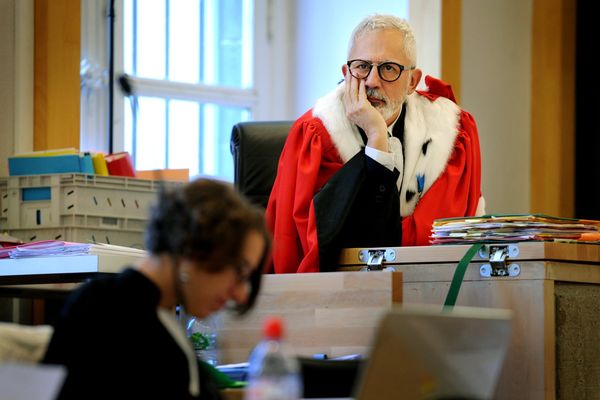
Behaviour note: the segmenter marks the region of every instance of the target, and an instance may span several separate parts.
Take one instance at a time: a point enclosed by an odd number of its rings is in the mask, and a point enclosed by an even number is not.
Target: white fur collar
[[[443,171],[452,152],[456,136],[460,109],[455,103],[445,97],[438,97],[434,102],[416,92],[407,97],[407,111],[405,119],[404,142],[404,167],[402,184],[400,190],[401,216],[411,215],[418,201],[431,186]],[[364,144],[356,126],[350,122],[346,116],[342,98],[344,93],[344,83],[341,83],[336,89],[317,101],[312,112],[314,117],[318,118],[322,121],[339,153],[342,160],[346,162],[361,150]]]

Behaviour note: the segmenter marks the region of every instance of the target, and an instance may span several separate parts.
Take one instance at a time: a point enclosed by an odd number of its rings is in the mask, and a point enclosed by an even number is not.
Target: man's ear
[[[347,64],[343,64],[341,67],[341,71],[343,75],[343,77],[345,77],[347,73],[348,69],[348,68]]]
[[[408,95],[412,94],[415,90],[421,79],[422,75],[422,70],[418,69],[414,69],[411,74],[407,92]]]

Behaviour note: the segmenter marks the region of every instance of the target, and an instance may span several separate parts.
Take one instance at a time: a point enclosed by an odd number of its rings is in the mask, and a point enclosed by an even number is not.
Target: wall
[[[410,3],[409,19],[417,40],[417,65],[423,72],[423,77],[430,75],[436,77],[441,77],[441,51],[442,47],[441,38],[441,0],[412,0]],[[425,89],[424,77],[419,85],[417,89]]]
[[[31,151],[33,140],[33,0],[0,0],[0,35],[3,39],[0,43],[0,176],[8,175],[7,157],[15,153]]]
[[[13,136],[14,128],[14,96],[15,92],[14,77],[15,73],[14,68],[14,55],[15,39],[14,30],[15,26],[14,21],[15,0],[0,0],[0,36],[2,39],[0,42],[0,144],[0,176],[7,176],[7,167],[6,158],[13,153],[14,145]]]
[[[80,126],[80,81],[79,77],[81,37],[80,29],[81,13],[81,0],[34,0],[35,29],[34,34],[34,61],[35,65],[34,76],[35,83],[34,90],[34,138],[33,145],[35,150],[41,150],[67,148],[79,148]]]
[[[347,58],[348,40],[354,26],[368,14],[376,13],[389,13],[408,18],[408,0],[376,0],[361,2],[349,2],[345,0],[295,0],[295,24],[297,28],[295,42],[296,49],[295,60],[295,100],[293,109],[296,117],[302,114],[313,105],[316,100],[333,89],[342,77],[341,68]]]
[[[33,127],[34,119],[33,115],[34,69],[34,0],[15,0],[15,56],[14,60],[15,70],[15,102],[14,149],[15,153],[28,152],[33,150]]]
[[[531,188],[530,192],[532,212],[569,217],[574,216],[575,140],[575,88],[576,84],[575,69],[575,34],[576,20],[575,11],[577,0],[533,0],[531,68],[532,72],[531,87],[532,96],[531,109]]]
[[[482,151],[482,182],[488,213],[526,213],[530,211],[531,87],[531,58],[532,0],[462,0],[462,26],[461,105],[475,116],[478,126]]]

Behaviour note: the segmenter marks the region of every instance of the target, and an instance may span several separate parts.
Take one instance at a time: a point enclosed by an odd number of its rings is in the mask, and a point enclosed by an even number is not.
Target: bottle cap
[[[283,323],[279,317],[269,317],[264,321],[263,328],[263,334],[265,338],[272,339],[281,339],[283,335]]]

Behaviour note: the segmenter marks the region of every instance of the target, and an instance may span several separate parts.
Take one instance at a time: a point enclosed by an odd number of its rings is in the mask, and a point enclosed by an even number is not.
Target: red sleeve
[[[444,171],[418,202],[412,215],[404,217],[402,224],[403,233],[402,246],[421,246],[430,244],[429,238],[433,221],[440,218],[461,217],[475,215],[481,192],[481,167],[480,150],[477,129],[475,122],[471,115],[463,111],[460,116],[459,131],[456,138],[453,152]]]
[[[320,121],[312,119],[309,111],[293,125],[279,160],[277,176],[271,193],[266,212],[267,224],[273,235],[273,261],[275,273],[319,272],[319,256],[315,218],[313,206],[313,198],[318,189],[328,180],[335,171],[341,167],[343,163],[329,160],[333,145],[329,136]]]

